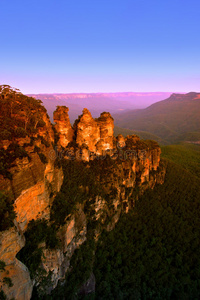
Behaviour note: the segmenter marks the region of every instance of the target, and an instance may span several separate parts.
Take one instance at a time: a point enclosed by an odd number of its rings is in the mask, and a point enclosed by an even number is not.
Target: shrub
[[[159,148],[159,146],[157,142],[152,140],[145,140],[145,143],[150,150],[152,150],[158,148]]]
[[[8,156],[5,150],[4,149],[0,149],[0,174],[4,176],[6,178],[7,178],[11,180],[12,179],[12,175],[9,171],[8,169],[11,167],[11,163],[7,160]]]
[[[41,151],[40,147],[39,147],[36,145],[35,144],[34,151],[34,152],[39,153]]]
[[[38,153],[40,159],[43,164],[47,164],[48,162],[48,161],[46,157],[43,153]]]
[[[16,216],[15,211],[14,213],[13,201],[10,200],[9,197],[1,192],[0,193],[0,231],[2,231],[6,230],[14,225],[13,222],[13,221]],[[2,262],[0,266],[3,267],[4,265],[3,266]]]
[[[2,130],[4,131],[1,131],[0,135],[0,139],[3,140],[11,140],[12,139],[12,135],[10,131],[6,130]]]
[[[28,126],[27,131],[31,134],[36,134],[37,133],[37,129],[33,127]]]
[[[7,150],[6,150],[2,148],[0,150],[0,174],[7,178],[12,179],[12,176],[9,170],[13,165],[14,167],[14,161],[18,158],[23,159],[21,158],[27,157],[29,160],[30,161],[31,159],[28,154],[26,150],[22,147],[15,143],[11,143],[13,144],[10,144]]]
[[[10,155],[11,162],[12,161],[13,161],[18,158],[23,159],[21,158],[28,157],[30,161],[30,158],[27,152],[24,148],[20,146],[16,143],[11,143],[13,144],[10,144],[7,150],[7,151]]]
[[[14,132],[15,136],[16,137],[21,138],[25,138],[27,135],[27,133],[25,129],[21,127],[17,127],[19,128],[16,128]]]
[[[5,267],[6,265],[4,261],[0,260],[0,272],[3,271],[5,271]]]
[[[58,156],[55,160],[54,165],[55,169],[57,166],[57,168],[61,168],[62,165],[61,160]]]
[[[28,225],[27,230],[25,233],[26,242],[25,247],[20,250],[17,255],[17,258],[20,260],[29,268],[32,279],[36,273],[39,269],[39,267],[42,261],[42,257],[43,249],[38,247],[40,243],[45,242],[47,247],[48,248],[52,249],[57,248],[55,247],[59,245],[59,241],[56,235],[56,230],[55,226],[48,226],[47,220],[41,219],[37,219],[39,220],[34,220],[30,221]]]
[[[43,136],[38,135],[38,138],[42,139],[41,140],[41,144],[45,145],[45,147],[50,147],[50,146],[49,142],[45,140]]]
[[[46,124],[42,119],[40,120],[39,121],[37,125],[37,129],[38,127],[42,127],[46,126]]]
[[[7,298],[3,290],[1,288],[0,293],[0,299],[3,300],[7,300]]]
[[[11,278],[7,277],[4,277],[3,279],[3,283],[8,285],[8,287],[12,287],[13,285]]]
[[[46,146],[44,147],[50,147],[50,143],[43,138],[41,141],[42,144]]]

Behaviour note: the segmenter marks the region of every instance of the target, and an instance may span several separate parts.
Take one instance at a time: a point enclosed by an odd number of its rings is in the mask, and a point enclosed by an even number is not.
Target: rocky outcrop
[[[43,268],[46,273],[46,275],[37,278],[38,292],[40,294],[49,294],[57,285],[59,280],[64,280],[66,272],[70,267],[70,261],[72,256],[74,252],[80,245],[86,241],[87,229],[87,221],[86,216],[83,210],[85,206],[81,205],[77,205],[75,213],[71,215],[64,225],[58,231],[58,235],[61,243],[59,248],[55,249],[48,249],[43,245],[39,245],[44,247],[41,267]],[[48,278],[49,281],[45,280],[45,286],[43,283],[43,278]]]
[[[78,143],[79,148],[83,147],[87,147],[88,150],[92,152],[96,152],[96,145],[97,143],[100,139],[100,127],[99,127],[97,122],[93,119],[91,113],[85,108],[84,107],[83,113],[75,123],[76,141],[77,145]]]
[[[14,227],[0,233],[0,260],[5,263],[5,269],[0,274],[1,278],[0,282],[3,290],[9,299],[15,298],[21,300],[30,299],[35,284],[39,295],[49,294],[57,285],[59,280],[64,280],[66,271],[70,270],[70,260],[75,250],[87,240],[88,225],[92,219],[97,226],[94,231],[95,240],[101,233],[102,229],[112,230],[119,219],[122,211],[127,211],[134,207],[134,202],[140,193],[143,193],[145,189],[154,187],[156,183],[163,183],[165,172],[164,168],[160,168],[160,148],[157,143],[141,141],[136,135],[125,137],[119,135],[116,139],[113,133],[114,121],[109,112],[102,113],[99,118],[94,119],[89,111],[85,108],[82,115],[76,120],[73,129],[69,121],[68,108],[62,106],[57,108],[54,113],[55,129],[57,135],[57,153],[54,148],[55,138],[53,128],[45,111],[40,113],[40,125],[42,120],[42,126],[37,127],[37,119],[34,131],[25,137],[15,139],[14,143],[19,146],[25,151],[25,155],[19,155],[9,167],[10,176],[0,175],[0,182],[1,188],[14,199],[14,208],[16,215]],[[51,225],[50,214],[52,204],[56,195],[60,191],[63,180],[63,172],[58,163],[59,157],[73,160],[75,164],[82,160],[87,161],[82,166],[93,173],[93,180],[101,186],[103,193],[94,195],[76,203],[71,211],[64,220],[64,224],[58,226],[56,232],[59,243],[55,249],[47,248],[47,242],[42,242],[39,246],[42,250],[43,254],[40,268],[45,271],[43,275],[37,274],[32,280],[26,266],[16,258],[17,253],[25,246],[25,235],[28,224],[31,220],[45,219]],[[95,290],[95,279],[93,274],[81,288],[79,292],[83,295]],[[2,140],[3,151],[9,156],[9,151],[14,155],[15,149],[11,140]],[[76,189],[82,189],[86,191],[86,195],[90,193],[91,186],[85,181],[84,185],[77,184]],[[9,287],[5,282],[4,277],[9,277],[13,285]],[[63,147],[65,151],[63,157]],[[136,196],[136,187],[138,192]]]
[[[43,134],[44,135],[39,135],[39,138],[34,138],[34,141],[33,145],[26,143],[24,148],[28,156],[23,158],[17,158],[9,171],[12,175],[12,181],[0,175],[0,183],[4,190],[5,191],[13,195],[15,199],[14,205],[16,214],[16,219],[20,230],[25,231],[30,220],[40,218],[49,218],[51,200],[49,196],[57,193],[60,189],[63,179],[63,174],[62,169],[54,167],[54,163],[56,158],[55,152],[51,144],[53,133],[50,123],[42,130]],[[41,154],[45,161],[41,162]],[[40,138],[45,136],[45,142]]]
[[[0,233],[0,260],[5,263],[5,270],[0,272],[1,280],[1,286],[8,299],[13,299],[26,300],[31,298],[33,286],[33,281],[30,277],[29,271],[25,265],[16,258],[16,254],[24,247],[25,243],[24,233],[26,230],[28,223],[32,220],[43,218],[49,219],[50,213],[50,207],[54,197],[61,187],[63,180],[63,172],[61,168],[55,166],[56,155],[53,146],[54,138],[54,134],[51,123],[45,111],[43,109],[40,113],[39,120],[42,125],[35,129],[28,135],[24,138],[14,138],[7,142],[2,140],[3,154],[13,160],[7,171],[10,176],[0,175],[0,189],[12,199],[14,199],[14,208],[16,215],[14,222],[14,227]],[[7,285],[4,278],[7,278]],[[37,119],[34,119],[36,123],[37,126]],[[12,157],[16,157],[15,161]]]
[[[50,143],[54,143],[55,139],[53,128],[50,120],[49,117],[45,111],[43,114],[42,112],[42,119],[45,125],[46,126],[38,127],[37,131],[37,135],[41,136]]]
[[[100,128],[100,142],[99,140],[96,146],[98,155],[99,154],[100,156],[103,152],[104,151],[108,150],[113,149],[113,145],[114,129],[114,120],[108,112],[103,112],[97,120],[97,122]]]
[[[88,109],[84,108],[83,112],[75,122],[73,127],[74,129],[74,140],[78,148],[77,151],[77,157],[84,160],[89,161],[92,154],[102,155],[104,151],[113,149],[114,129],[114,121],[109,112],[102,113],[98,119],[94,119]],[[57,109],[54,113],[54,120],[56,123],[55,128],[59,136],[58,147],[60,146],[67,147],[69,143],[73,141],[73,131],[70,124],[68,114],[68,108],[61,106],[63,107],[57,107]],[[82,152],[80,154],[80,148]]]
[[[54,116],[55,128],[59,135],[58,145],[63,147],[65,148],[73,139],[74,132],[71,126],[68,114],[69,109],[67,107],[63,106],[58,106],[55,112],[54,111]]]
[[[52,200],[50,197],[50,194],[56,194],[60,190],[63,180],[63,174],[62,169],[54,168],[54,162],[50,158],[47,164],[42,164],[37,154],[37,158],[34,160],[32,159],[31,163],[27,163],[26,167],[19,172],[16,172],[13,178],[12,187],[15,191],[15,195],[17,195],[14,205],[15,205],[16,218],[19,228],[24,232],[30,220],[34,219],[43,218],[49,219],[50,211],[50,207]],[[23,179],[26,174],[24,182]],[[35,154],[32,155],[35,157]]]
[[[2,289],[6,295],[8,299],[18,299],[23,300],[30,299],[32,294],[33,282],[31,281],[29,271],[26,266],[19,261],[16,257],[16,255],[19,251],[25,244],[25,240],[23,236],[18,231],[15,227],[0,233],[0,241],[1,239],[0,248],[0,259],[4,262],[6,266],[4,271],[0,272],[0,285]],[[4,278],[10,278],[11,287],[9,283],[5,284]]]
[[[30,188],[26,190],[16,199],[15,204],[15,210],[17,214],[17,215],[16,219],[19,227],[24,233],[30,220],[35,220],[41,218],[49,218],[50,210],[50,206],[49,208],[50,203],[49,194],[47,186],[46,187],[45,182],[41,181],[36,184]]]
[[[124,139],[123,135],[119,134],[116,139],[118,149],[119,148],[124,148],[126,146],[125,137]]]

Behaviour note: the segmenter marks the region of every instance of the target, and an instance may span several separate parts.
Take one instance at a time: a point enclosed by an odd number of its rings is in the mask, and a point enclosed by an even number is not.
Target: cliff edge
[[[8,299],[30,299],[34,289],[39,297],[52,293],[60,281],[64,282],[66,272],[70,272],[70,262],[73,254],[77,248],[87,240],[97,240],[103,229],[112,230],[123,212],[127,212],[134,207],[134,203],[145,190],[154,187],[156,183],[164,183],[165,169],[160,162],[161,149],[155,141],[142,141],[136,135],[124,137],[120,134],[116,139],[113,133],[114,121],[109,112],[103,112],[98,119],[94,119],[89,111],[85,108],[72,127],[68,115],[68,108],[63,106],[57,108],[54,114],[55,125],[52,125],[46,112],[40,101],[22,94],[8,86],[1,86],[0,103],[0,194],[1,198],[0,207],[1,220],[0,225],[0,240],[0,278],[1,292],[5,294]]]

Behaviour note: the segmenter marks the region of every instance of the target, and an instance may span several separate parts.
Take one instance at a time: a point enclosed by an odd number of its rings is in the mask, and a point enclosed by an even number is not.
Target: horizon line
[[[50,95],[54,94],[58,95],[67,94],[75,95],[84,94],[123,94],[127,93],[126,94],[130,93],[135,94],[148,94],[169,93],[171,94],[176,93],[181,94],[185,94],[193,92],[193,91],[188,92],[178,91],[158,91],[140,92],[127,91],[123,92],[49,92],[44,92],[30,93],[26,93],[26,95],[38,95],[36,94],[45,95]],[[199,92],[194,92],[197,93]]]

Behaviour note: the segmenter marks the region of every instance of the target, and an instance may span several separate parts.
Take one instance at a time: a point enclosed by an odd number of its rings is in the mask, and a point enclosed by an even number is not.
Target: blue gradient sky
[[[1,43],[0,50],[0,84],[6,83],[18,88],[25,93],[81,92],[156,91],[184,92],[195,91],[200,91],[200,0],[85,0],[27,0],[1,1],[0,12]]]

